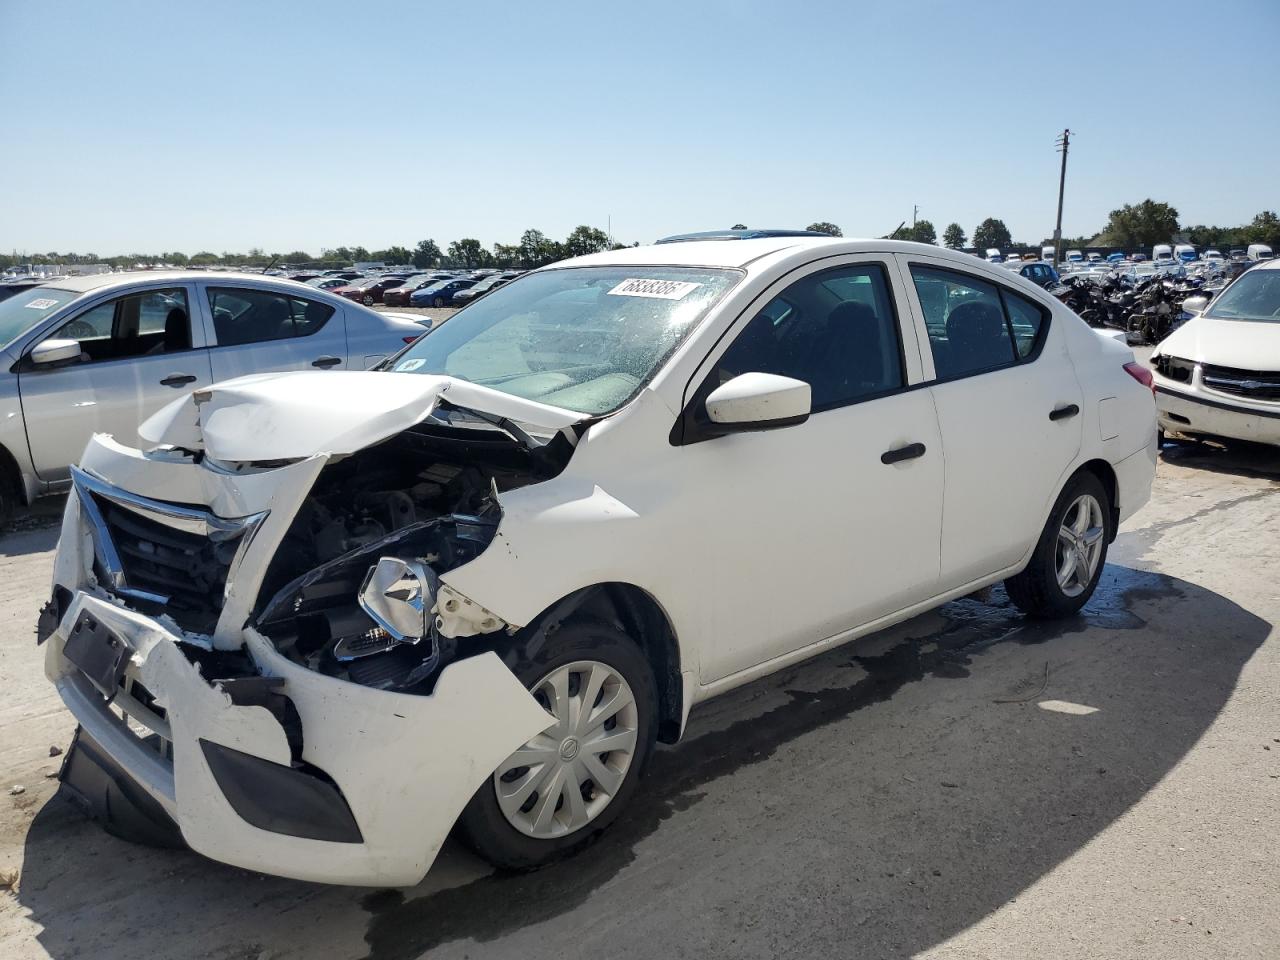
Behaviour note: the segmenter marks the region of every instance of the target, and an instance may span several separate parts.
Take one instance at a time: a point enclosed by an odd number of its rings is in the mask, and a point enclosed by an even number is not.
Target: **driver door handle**
[[[198,379],[195,375],[179,374],[172,374],[160,381],[161,385],[177,388],[196,381]]]
[[[341,358],[333,356],[322,356],[312,362],[312,366],[319,368],[328,368],[342,363]]]
[[[1049,417],[1050,421],[1056,421],[1070,418],[1076,416],[1079,412],[1079,407],[1075,404],[1071,404],[1062,407],[1056,408],[1050,412]]]
[[[887,451],[881,455],[881,462],[887,465],[921,457],[925,454],[926,448],[923,443],[915,442],[902,447]]]

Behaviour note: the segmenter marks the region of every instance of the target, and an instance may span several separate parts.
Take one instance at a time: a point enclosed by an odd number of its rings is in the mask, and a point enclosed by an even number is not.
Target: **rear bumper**
[[[1153,431],[1149,445],[1112,465],[1116,475],[1118,499],[1118,521],[1122,522],[1130,517],[1149,501],[1155,474],[1158,452],[1156,438]]]
[[[1272,409],[1245,406],[1223,399],[1206,396],[1203,392],[1178,390],[1158,383],[1156,399],[1160,426],[1168,431],[1209,435],[1263,443],[1280,445],[1280,408]]]

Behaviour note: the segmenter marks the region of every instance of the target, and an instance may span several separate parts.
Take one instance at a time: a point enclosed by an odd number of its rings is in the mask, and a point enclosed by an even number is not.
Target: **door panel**
[[[957,271],[953,263],[903,256],[903,279],[913,280],[908,298],[925,348],[923,360],[937,378],[930,388],[940,425],[945,462],[940,587],[946,591],[1016,564],[1038,538],[1063,476],[1079,455],[1081,439],[1081,416],[1050,420],[1050,412],[1084,402],[1063,338],[1050,321],[1048,312],[1024,294],[1004,288],[987,276]],[[935,268],[958,279],[956,283],[939,283]],[[985,322],[999,316],[1001,327],[986,329]],[[1009,350],[999,362],[1000,350]]]
[[[702,650],[702,683],[708,683],[893,612],[936,593],[942,478],[941,444],[932,401],[927,390],[916,390],[815,414],[804,424],[770,432],[726,436],[691,445],[680,454],[699,525],[692,566],[708,579],[716,629]],[[927,447],[923,457],[888,465],[881,462],[883,453],[921,442]]]
[[[19,388],[32,458],[38,475],[47,482],[66,479],[69,465],[77,463],[92,433],[108,433],[127,446],[139,446],[138,425],[167,403],[189,391],[212,382],[208,350],[189,345],[202,342],[198,334],[193,338],[186,306],[194,291],[189,288],[171,288],[165,290],[128,294],[91,308],[73,319],[50,336],[71,336],[80,340],[88,361],[44,370],[23,362],[19,376]]]
[[[709,585],[706,600],[714,627],[700,646],[701,680],[705,684],[841,633],[933,595],[937,581],[942,494],[941,442],[930,392],[910,389],[920,373],[913,330],[904,348],[894,302],[902,292],[896,274],[880,257],[844,257],[796,272],[763,294],[702,366],[690,386],[677,462],[699,531],[691,560]],[[776,373],[810,382],[814,411],[805,423],[773,431],[703,437],[695,418],[706,393],[730,378],[748,372]],[[883,454],[922,443],[923,455],[885,464]]]

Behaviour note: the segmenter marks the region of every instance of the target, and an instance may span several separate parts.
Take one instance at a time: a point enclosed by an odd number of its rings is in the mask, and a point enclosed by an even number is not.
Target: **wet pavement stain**
[[[635,859],[634,847],[674,814],[690,809],[705,796],[701,788],[740,769],[769,760],[780,747],[809,732],[840,721],[863,708],[890,700],[903,686],[929,678],[962,679],[969,676],[975,657],[1001,643],[1038,644],[1094,628],[1109,631],[1137,630],[1146,624],[1131,608],[1139,600],[1182,596],[1170,580],[1158,573],[1108,565],[1087,608],[1075,617],[1059,621],[1034,621],[1021,616],[1001,588],[995,588],[988,603],[964,598],[938,608],[945,622],[942,629],[907,637],[882,654],[861,656],[839,649],[823,654],[835,672],[842,666],[862,667],[859,680],[818,690],[785,689],[788,701],[761,713],[654,753],[649,770],[625,812],[592,847],[590,852],[530,873],[494,873],[454,888],[410,900],[398,889],[368,893],[361,905],[372,915],[366,932],[367,960],[411,960],[440,945],[464,938],[484,942],[573,910]]]

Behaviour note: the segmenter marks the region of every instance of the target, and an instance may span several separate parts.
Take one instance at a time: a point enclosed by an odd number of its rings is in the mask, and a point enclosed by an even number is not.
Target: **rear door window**
[[[270,291],[244,288],[211,288],[207,290],[218,346],[229,346],[265,342],[309,336],[323,328],[335,311],[330,305]]]
[[[912,263],[910,270],[924,316],[937,380],[947,380],[976,375],[1033,359],[1047,325],[1047,311],[1026,298],[987,281],[958,271]]]

